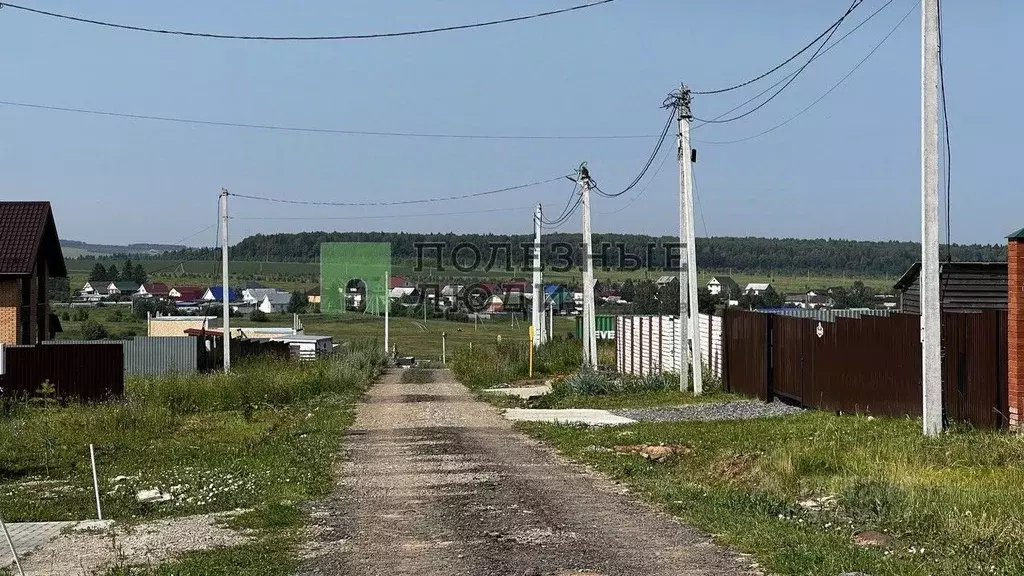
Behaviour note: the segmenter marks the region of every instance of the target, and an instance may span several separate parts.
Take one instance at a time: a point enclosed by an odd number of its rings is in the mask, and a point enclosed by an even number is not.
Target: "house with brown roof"
[[[50,202],[0,202],[0,344],[35,344],[52,337],[59,324],[49,311],[47,280],[54,277],[68,277]]]

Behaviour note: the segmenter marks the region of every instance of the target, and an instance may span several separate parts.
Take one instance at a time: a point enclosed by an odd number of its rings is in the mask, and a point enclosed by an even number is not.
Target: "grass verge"
[[[830,575],[858,571],[874,575],[1024,574],[1024,512],[1012,503],[1024,499],[1024,440],[1017,436],[956,430],[936,439],[922,438],[917,421],[896,419],[873,419],[813,412],[791,417],[742,421],[653,423],[611,428],[588,428],[530,424],[521,426],[530,433],[556,446],[560,451],[628,484],[635,492],[715,536],[721,542],[753,555],[771,574]],[[615,452],[617,445],[661,444],[682,446],[673,458],[661,463]],[[868,531],[877,531],[885,545],[865,548],[854,544],[853,536]]]
[[[326,495],[332,485],[332,464],[343,431],[353,420],[353,403],[377,377],[383,364],[383,351],[372,345],[357,345],[342,355],[314,362],[265,361],[240,365],[230,374],[172,376],[129,380],[125,398],[100,404],[59,406],[55,403],[7,404],[0,424],[0,513],[6,521],[46,521],[82,519],[96,517],[88,445],[95,444],[104,517],[130,523],[165,517],[245,509],[253,510],[237,520],[256,530],[257,538],[247,545],[226,550],[198,552],[168,566],[182,565],[181,572],[165,566],[157,573],[214,574],[223,572],[185,569],[196,558],[224,558],[225,566],[245,566],[250,559],[259,569],[243,573],[287,574],[297,543],[294,528],[301,523],[300,503]],[[172,498],[159,503],[138,502],[136,492],[156,488]],[[272,548],[280,558],[271,564],[259,558]]]

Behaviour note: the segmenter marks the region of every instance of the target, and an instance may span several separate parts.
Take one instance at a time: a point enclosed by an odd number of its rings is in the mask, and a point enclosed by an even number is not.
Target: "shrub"
[[[254,322],[267,322],[269,319],[266,313],[259,309],[255,309],[249,314],[249,319]]]
[[[106,338],[109,334],[107,329],[101,324],[93,320],[86,320],[81,327],[82,338],[86,340],[101,340]]]
[[[72,320],[78,322],[83,322],[89,319],[89,315],[88,311],[83,308],[79,308],[74,311],[71,317]]]
[[[61,321],[70,321],[71,317],[71,316],[68,311],[63,311],[60,316]]]

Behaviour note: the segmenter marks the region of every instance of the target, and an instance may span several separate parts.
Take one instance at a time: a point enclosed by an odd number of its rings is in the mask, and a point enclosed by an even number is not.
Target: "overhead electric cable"
[[[328,206],[391,206],[441,202],[459,200],[492,195],[536,186],[561,180],[565,176],[559,176],[554,178],[503,188],[468,194],[398,201],[362,202],[345,202],[323,201],[297,200],[232,193],[227,194],[232,197],[284,204]]]
[[[867,55],[863,58],[844,76],[810,104],[789,118],[771,127],[756,134],[744,138],[723,141],[703,140],[700,143],[714,145],[725,145],[746,142],[760,137],[776,130],[788,124],[810,110],[838,88],[878,51],[881,47],[900,27],[917,8],[921,2],[917,2],[898,22],[872,49]]]
[[[773,100],[789,87],[810,64],[819,56],[834,34],[838,30],[838,26],[830,31],[824,42],[820,45],[812,56],[799,68],[795,72],[790,79],[783,84],[777,91],[760,104],[749,110],[736,116],[725,119],[716,119],[706,120],[695,117],[693,118],[705,124],[715,124],[732,122],[747,117],[765,106]],[[855,0],[846,13],[847,16],[864,0]]]
[[[601,196],[608,198],[612,198],[621,196],[627,193],[640,182],[649,170],[663,146],[676,114],[675,108],[671,108],[669,114],[662,132],[659,136],[655,147],[642,169],[629,185],[619,192],[613,193],[607,193],[600,189],[595,182],[593,189]]]
[[[252,123],[213,121],[189,118],[116,112],[103,110],[47,105],[5,100],[0,100],[0,105],[24,108],[141,120],[196,125],[289,132],[361,136],[482,140],[610,140],[643,139],[654,137],[649,134],[617,135],[538,135],[472,134],[418,132],[354,130]]]
[[[841,24],[849,14],[859,3],[858,1],[855,5],[829,27],[797,52],[775,67],[760,75],[741,83],[724,88],[704,91],[690,91],[695,95],[711,95],[723,93],[735,90],[744,87],[760,80],[772,74],[785,66],[818,43],[824,37],[831,32]]]
[[[43,16],[92,25],[131,31],[168,35],[214,39],[271,41],[332,41],[376,39],[415,36],[485,27],[524,21],[577,11],[613,2],[615,0],[597,0],[592,2],[573,6],[566,8],[513,17],[473,23],[395,32],[354,34],[346,35],[296,36],[241,35],[198,32],[128,25],[42,10],[5,2],[0,3],[0,8],[9,8]]]

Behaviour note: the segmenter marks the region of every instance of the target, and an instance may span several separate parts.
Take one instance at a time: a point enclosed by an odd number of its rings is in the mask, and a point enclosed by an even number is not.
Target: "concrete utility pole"
[[[941,336],[938,200],[938,81],[939,42],[938,23],[939,0],[923,0],[921,5],[922,23],[922,85],[921,100],[922,114],[921,135],[922,157],[921,161],[922,179],[922,264],[920,276],[921,299],[923,433],[929,436],[938,435],[942,429]]]
[[[386,355],[389,348],[389,329],[390,291],[390,271],[389,274],[385,276],[383,280],[384,296],[384,349]]]
[[[679,389],[684,392],[688,386],[689,370],[687,350],[689,346],[689,325],[687,301],[690,292],[688,268],[689,248],[692,244],[692,225],[688,226],[688,221],[692,223],[692,213],[688,208],[692,185],[690,177],[690,141],[689,134],[691,114],[690,105],[691,99],[689,90],[681,86],[679,94],[673,96],[673,101],[677,114],[678,125],[677,152],[679,182],[679,242],[686,247],[686,251],[680,250],[680,266],[678,271],[679,291],[679,328],[677,352],[677,361],[679,368]],[[696,394],[698,383],[699,358],[694,359],[694,388]]]
[[[579,181],[581,188],[581,202],[583,214],[583,235],[585,247],[585,264],[583,278],[583,298],[584,306],[582,322],[583,328],[584,365],[594,369],[597,365],[594,290],[593,257],[591,222],[591,209],[590,194],[592,183],[585,165],[580,167]]]
[[[680,87],[679,112],[679,161],[684,168],[680,171],[686,175],[683,182],[686,234],[686,261],[690,324],[688,331],[692,353],[693,375],[693,390],[695,395],[702,395],[702,363],[699,308],[695,243],[694,207],[692,154],[689,133],[691,116],[690,107],[690,93],[684,86]]]
[[[220,196],[220,204],[221,226],[220,241],[222,248],[222,298],[223,336],[222,340],[223,348],[223,363],[225,372],[229,372],[231,364],[230,335],[230,310],[229,283],[228,244],[229,240],[228,231],[228,191],[222,188]]]
[[[541,268],[541,239],[542,205],[538,202],[534,216],[533,274],[532,282],[533,290],[532,309],[533,347],[539,347],[544,341],[543,290]]]

